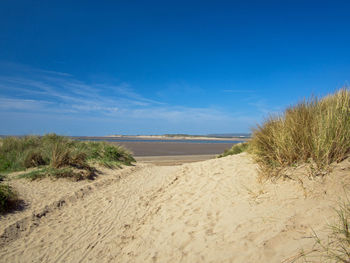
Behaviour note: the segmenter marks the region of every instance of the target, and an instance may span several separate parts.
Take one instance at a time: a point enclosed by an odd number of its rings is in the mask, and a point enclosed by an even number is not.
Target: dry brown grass
[[[346,158],[350,151],[350,93],[349,89],[343,89],[333,94],[321,99],[313,97],[287,109],[282,115],[276,116],[272,116],[254,130],[252,138],[249,144],[249,151],[253,153],[262,170],[264,175],[269,177],[278,175],[280,170],[288,166],[309,162],[314,165],[315,170],[320,170],[324,169],[333,162],[338,162]]]

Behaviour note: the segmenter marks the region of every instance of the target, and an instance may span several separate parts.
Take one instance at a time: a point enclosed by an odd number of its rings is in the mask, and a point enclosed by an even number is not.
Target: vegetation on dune
[[[323,241],[315,234],[316,243],[317,245],[314,251],[322,255],[320,256],[326,260],[323,262],[350,262],[350,209],[349,204],[344,204],[337,210],[338,218],[337,222],[329,226],[329,231],[327,243]]]
[[[272,177],[280,175],[282,170],[287,167],[305,163],[309,163],[315,175],[321,172],[328,170],[330,164],[334,162],[339,162],[350,156],[350,90],[345,88],[323,98],[312,97],[288,108],[283,114],[269,117],[262,125],[253,130],[252,138],[249,143],[248,150],[255,158],[261,169],[263,175],[267,177]],[[329,227],[329,232],[326,240],[321,240],[314,232],[315,246],[309,251],[303,251],[290,262],[296,262],[301,259],[304,262],[350,262],[350,208],[349,201],[337,210],[338,218],[337,222]]]
[[[248,149],[248,143],[246,142],[244,143],[240,143],[234,144],[231,148],[224,151],[225,152],[221,154],[217,157],[219,158],[224,157],[230,155],[235,155],[244,152]]]
[[[5,173],[24,170],[28,168],[34,168],[27,172],[21,174],[19,178],[28,178],[33,180],[45,177],[58,178],[70,178],[77,180],[92,178],[94,174],[93,164],[97,164],[110,167],[119,167],[122,165],[129,165],[135,161],[131,154],[122,147],[116,146],[103,142],[89,142],[75,141],[71,139],[53,134],[49,134],[42,137],[37,136],[15,137],[8,137],[0,139],[0,172]],[[4,176],[0,174],[0,213],[6,212],[15,207],[18,201],[18,197],[11,187],[3,182]]]
[[[18,200],[17,195],[10,186],[2,183],[0,183],[0,213],[3,213],[9,210],[15,206]]]
[[[345,88],[323,98],[319,98],[313,97],[287,109],[283,114],[269,117],[262,125],[257,127],[253,132],[252,139],[249,143],[248,150],[253,154],[263,173],[263,175],[269,177],[278,176],[284,168],[304,163],[310,163],[310,166],[315,174],[328,170],[330,164],[334,162],[339,162],[350,156],[350,90]],[[338,219],[336,223],[329,226],[329,232],[326,240],[321,240],[314,232],[315,243],[314,247],[309,251],[303,251],[290,262],[295,262],[301,259],[304,262],[350,262],[350,208],[349,201],[337,210]]]
[[[311,162],[318,171],[326,168],[333,162],[338,162],[347,157],[350,152],[350,90],[345,88],[333,94],[321,99],[313,98],[304,101],[287,109],[282,115],[271,117],[264,122],[263,124],[253,131],[252,139],[249,144],[249,151],[253,153],[256,159],[265,175],[270,176],[278,175],[282,168],[300,163]]]
[[[327,239],[323,240],[314,232],[312,237],[315,241],[314,245],[312,249],[306,251],[302,250],[295,256],[287,261],[291,263],[296,262],[327,262],[331,263],[346,262],[350,262],[350,205],[345,203],[341,205],[340,204],[340,208],[336,210],[338,216],[336,221],[332,224],[328,225]]]
[[[103,142],[89,142],[75,141],[71,139],[53,134],[49,134],[42,137],[36,136],[28,136],[20,138],[16,137],[7,137],[2,139],[0,143],[0,172],[10,172],[23,170],[27,168],[38,167],[40,168],[23,175],[23,177],[28,177],[34,179],[47,176],[58,177],[71,177],[76,179],[91,178],[93,171],[92,164],[97,164],[112,167],[119,167],[123,164],[128,165],[135,161],[131,154],[122,147],[116,146]]]
[[[71,168],[71,167],[56,168],[48,167],[43,167],[28,172],[22,173],[17,177],[20,178],[27,178],[33,180],[40,179],[45,177],[58,178],[70,178],[78,181],[86,178],[90,178],[94,177],[90,170],[85,170],[81,169],[81,170]]]
[[[114,145],[109,144],[105,142],[94,142],[90,141],[84,142],[75,142],[77,146],[78,150],[85,154],[88,160],[108,167],[118,167],[121,165],[129,165],[133,162],[135,162],[135,160],[130,152],[129,152],[124,148],[120,146]]]

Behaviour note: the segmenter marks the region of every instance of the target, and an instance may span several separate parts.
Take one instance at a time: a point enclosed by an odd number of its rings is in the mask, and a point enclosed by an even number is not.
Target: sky
[[[33,1],[1,0],[0,8],[0,135],[42,134],[52,132],[64,135],[83,135],[100,136],[114,134],[157,134],[176,133],[199,134],[249,132],[270,115],[279,114],[287,107],[312,95],[323,96],[348,85],[350,78],[350,1],[302,1],[296,0],[266,1],[180,1]]]

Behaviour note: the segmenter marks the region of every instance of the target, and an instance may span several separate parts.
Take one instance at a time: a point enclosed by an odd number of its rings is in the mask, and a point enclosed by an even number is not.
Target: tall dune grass
[[[287,166],[293,165],[304,162],[312,162],[318,170],[322,170],[333,162],[338,162],[344,159],[350,152],[350,89],[344,88],[333,94],[320,99],[313,97],[287,109],[284,113],[278,116],[271,116],[260,126],[253,130],[253,134],[252,139],[249,144],[249,150],[255,155],[256,159],[265,175],[272,176],[277,175],[279,171]]]

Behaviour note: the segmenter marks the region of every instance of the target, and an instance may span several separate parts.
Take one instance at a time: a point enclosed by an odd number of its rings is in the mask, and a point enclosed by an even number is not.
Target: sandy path
[[[301,247],[308,248],[314,243],[309,237],[312,229],[322,232],[326,223],[334,217],[334,206],[343,187],[349,183],[349,170],[340,169],[334,176],[330,176],[326,179],[301,182],[297,180],[280,181],[275,184],[271,182],[261,183],[257,182],[257,167],[246,154],[179,166],[156,166],[148,164],[140,164],[140,169],[81,199],[42,217],[38,226],[29,233],[0,248],[0,262],[280,262],[296,254]]]
[[[0,252],[0,262],[84,262],[91,259],[95,262],[99,259],[106,261],[115,257],[128,236],[129,230],[133,224],[141,222],[146,215],[152,213],[150,203],[164,187],[168,186],[174,179],[174,173],[179,167],[152,167],[145,166],[140,170],[108,186],[93,193],[82,200],[50,214],[49,216],[42,218],[39,226],[30,234],[3,247]]]
[[[178,155],[174,156],[151,156],[139,157],[135,157],[136,161],[139,162],[158,165],[159,166],[168,166],[179,165],[187,163],[197,162],[216,158],[217,155]]]

